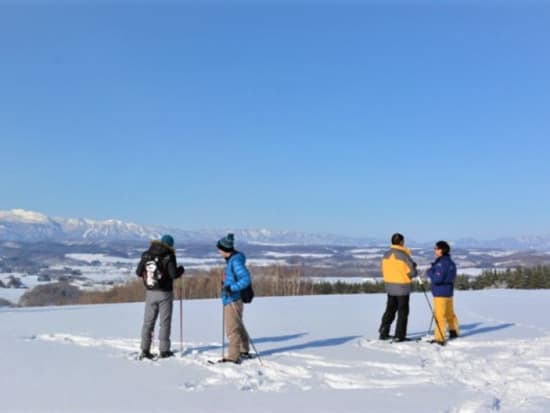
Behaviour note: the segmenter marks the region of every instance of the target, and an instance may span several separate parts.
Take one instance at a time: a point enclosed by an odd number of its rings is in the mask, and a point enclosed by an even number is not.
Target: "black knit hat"
[[[445,241],[438,241],[435,245],[436,248],[441,250],[443,255],[447,255],[449,254],[451,249],[449,244]]]
[[[392,245],[400,245],[403,241],[404,243],[404,236],[400,233],[394,233],[391,238],[391,241]]]
[[[230,233],[224,237],[220,239],[217,243],[217,248],[225,252],[233,252],[234,250],[234,234]]]

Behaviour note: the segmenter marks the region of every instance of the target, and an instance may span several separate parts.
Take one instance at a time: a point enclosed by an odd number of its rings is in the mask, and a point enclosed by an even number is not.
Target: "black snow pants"
[[[397,313],[397,323],[395,333],[395,339],[402,340],[406,338],[409,309],[409,295],[398,296],[388,295],[387,300],[386,309],[383,315],[379,332],[381,336],[385,335],[389,335],[389,331]]]

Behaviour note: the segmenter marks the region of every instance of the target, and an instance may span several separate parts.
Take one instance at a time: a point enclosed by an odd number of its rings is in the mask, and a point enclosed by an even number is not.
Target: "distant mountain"
[[[42,241],[49,240],[58,241],[137,240],[158,236],[158,232],[154,229],[117,220],[96,221],[87,219],[55,218],[36,212],[19,209],[14,209],[7,211],[0,211],[0,239],[20,241]]]
[[[134,223],[111,219],[102,221],[79,218],[50,217],[42,213],[17,209],[0,212],[0,240],[21,241],[72,241],[97,242],[147,240],[160,237],[164,233],[170,233],[180,242],[201,242],[212,243],[228,232],[233,232],[238,240],[249,243],[312,245],[372,246],[387,245],[387,241],[373,238],[348,237],[325,233],[307,233],[291,231],[276,231],[265,229],[215,229],[195,231],[157,226],[145,226]],[[542,250],[550,250],[550,235],[511,238],[511,237],[492,240],[479,240],[472,238],[449,240],[454,247],[469,248],[497,248],[519,250],[531,249]],[[408,246],[429,247],[432,243],[420,243],[409,239]]]
[[[41,213],[19,209],[14,209],[7,211],[0,211],[0,240],[21,241],[84,241],[93,242],[146,240],[160,237],[164,233],[170,233],[178,240],[184,242],[206,242],[211,243],[218,239],[227,232],[233,232],[238,240],[250,243],[283,244],[314,245],[377,245],[384,243],[377,239],[345,237],[323,233],[315,234],[287,231],[274,231],[266,229],[225,229],[194,231],[156,226],[145,226],[113,219],[101,221],[79,218],[72,218],[50,217]]]
[[[43,214],[19,209],[15,209],[10,211],[0,211],[0,239],[28,241],[51,239],[55,239],[63,234],[63,230],[61,224],[55,220]]]
[[[477,240],[472,238],[460,239],[456,240],[453,244],[456,246],[471,248],[495,248],[519,250],[533,249],[536,250],[546,250],[550,249],[550,235],[544,236],[524,236],[515,238],[513,237],[505,237],[492,240]]]

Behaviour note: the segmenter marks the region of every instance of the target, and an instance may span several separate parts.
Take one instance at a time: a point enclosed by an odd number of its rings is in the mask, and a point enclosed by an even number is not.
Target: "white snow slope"
[[[442,347],[424,342],[390,343],[376,340],[379,321],[385,305],[385,294],[366,295],[268,298],[258,298],[245,309],[245,322],[263,361],[249,360],[240,365],[208,364],[206,360],[217,360],[221,354],[221,303],[217,300],[183,301],[183,351],[174,358],[156,361],[136,361],[143,309],[143,303],[129,304],[36,308],[0,308],[0,412],[245,412],[444,412],[448,413],[501,412],[550,412],[550,320],[545,310],[550,300],[550,291],[487,290],[476,292],[457,292],[455,298],[457,313],[461,323],[462,337]],[[430,322],[429,309],[424,294],[412,294],[409,336],[423,336]],[[179,302],[175,302],[172,332],[173,349],[179,350]]]

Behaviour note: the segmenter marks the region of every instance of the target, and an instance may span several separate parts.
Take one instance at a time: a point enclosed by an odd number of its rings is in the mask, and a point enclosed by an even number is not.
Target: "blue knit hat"
[[[174,240],[172,236],[167,234],[165,235],[163,235],[160,240],[161,240],[161,242],[171,247],[175,246],[174,245]]]
[[[230,233],[224,237],[220,239],[217,243],[217,248],[221,250],[226,252],[230,252],[234,251],[234,234]]]

